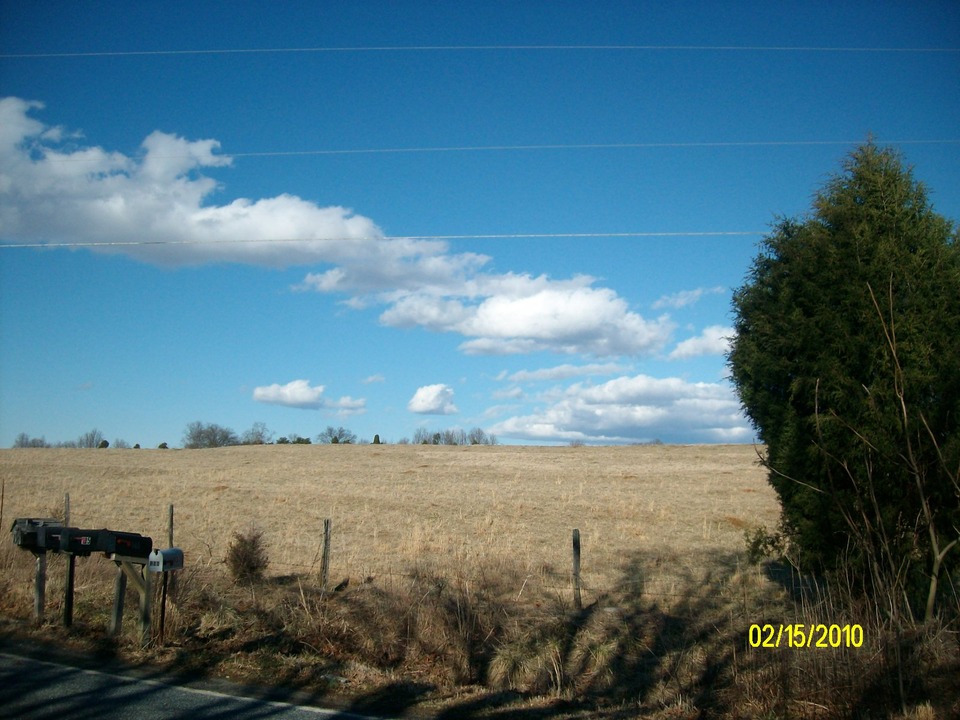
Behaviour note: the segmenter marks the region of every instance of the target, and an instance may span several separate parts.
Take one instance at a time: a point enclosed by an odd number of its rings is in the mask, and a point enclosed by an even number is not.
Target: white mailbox
[[[169,548],[160,550],[153,550],[148,559],[148,568],[149,572],[158,573],[182,569],[184,565],[183,551],[178,548]]]

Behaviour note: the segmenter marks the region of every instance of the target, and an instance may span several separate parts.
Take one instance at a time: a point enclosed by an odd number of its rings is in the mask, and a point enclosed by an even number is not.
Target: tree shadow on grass
[[[263,684],[228,685],[233,691],[260,700],[340,707],[346,712],[398,718],[409,714],[442,718],[616,718],[647,714],[721,716],[729,710],[736,646],[746,644],[744,617],[728,587],[737,569],[736,556],[717,554],[706,560],[698,558],[696,566],[713,568],[705,577],[679,565],[661,569],[640,553],[626,559],[617,586],[580,611],[559,606],[523,620],[522,633],[501,627],[469,643],[469,671],[475,682],[483,682],[488,690],[476,689],[469,699],[449,702],[438,712],[436,683],[403,678],[405,650],[392,650],[380,660],[396,679],[373,690],[348,697],[342,692],[343,660],[325,659],[312,643],[294,635],[272,608],[249,607],[223,628],[214,628],[202,637],[195,626],[182,630],[181,647],[171,649],[162,668],[145,663],[132,669],[140,677],[189,686],[219,684],[218,676],[237,658],[248,665],[259,663]],[[388,597],[384,591],[372,588],[344,592],[336,600],[356,627],[353,637],[340,638],[349,642],[369,644],[373,649],[396,641],[383,634],[393,632],[402,597]],[[88,643],[87,666],[127,671],[111,641]],[[675,582],[669,596],[645,591],[645,577],[669,571]],[[435,606],[446,607],[450,598],[438,594]],[[319,613],[326,598],[305,611]],[[467,611],[460,621],[473,622]],[[113,699],[112,711],[123,711]]]
[[[714,569],[703,577],[681,567],[670,568],[676,582],[670,595],[657,596],[644,591],[644,580],[652,566],[641,554],[627,558],[618,587],[581,611],[570,611],[538,632],[529,648],[529,657],[514,658],[514,666],[529,670],[518,679],[528,679],[527,687],[517,687],[452,705],[439,714],[438,718],[563,718],[584,717],[615,718],[662,714],[672,717],[721,717],[730,710],[737,643],[746,643],[742,612],[737,609],[736,593],[729,591],[730,581],[738,569],[736,555],[717,554],[707,562],[697,561]],[[547,646],[547,680],[528,669],[544,656],[535,645]],[[499,673],[489,672],[495,680]]]

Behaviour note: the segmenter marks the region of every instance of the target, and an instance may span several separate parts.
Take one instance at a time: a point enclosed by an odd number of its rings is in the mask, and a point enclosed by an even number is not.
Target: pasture
[[[677,717],[762,715],[828,717],[848,711],[886,671],[869,667],[870,654],[849,649],[827,654],[750,649],[746,630],[755,622],[844,621],[831,602],[799,607],[773,572],[746,562],[745,530],[776,527],[779,508],[752,446],[514,447],[510,446],[292,445],[235,447],[210,450],[113,450],[37,449],[0,451],[5,528],[17,517],[58,515],[69,492],[72,526],[139,532],[153,537],[155,546],[166,546],[168,504],[175,505],[175,542],[187,557],[165,647],[139,651],[131,619],[114,650],[122,656],[191,673],[249,678],[308,690],[319,702],[341,697],[347,706],[370,709],[356,698],[381,698],[381,712],[453,713],[450,717]],[[79,561],[75,644],[101,642],[112,590],[113,564],[95,557]],[[8,536],[0,553],[3,614],[27,627],[31,605],[32,556],[13,548]],[[223,562],[235,532],[260,529],[270,563],[265,582],[253,588],[234,585]],[[582,538],[583,611],[572,607],[571,532],[576,527]],[[348,581],[341,592],[322,591],[318,579],[324,521],[331,519],[330,585]],[[48,585],[48,620],[40,635],[58,637],[59,575],[53,568]],[[852,695],[836,695],[836,684],[857,689]]]
[[[175,541],[192,564],[217,564],[225,555],[233,533],[255,527],[263,531],[273,574],[294,574],[316,569],[324,518],[332,519],[331,576],[338,579],[388,576],[427,563],[444,572],[473,564],[510,560],[532,576],[550,568],[560,575],[569,571],[571,530],[579,527],[583,541],[583,581],[587,592],[602,593],[617,581],[624,559],[638,554],[660,559],[666,575],[671,564],[704,573],[710,556],[742,552],[744,527],[775,526],[779,508],[751,446],[515,447],[506,446],[300,445],[235,447],[209,450],[12,450],[0,452],[0,469],[6,482],[5,517],[40,516],[59,511],[65,493],[70,492],[72,526],[107,527],[151,535],[159,547],[166,543],[168,503],[175,505]]]

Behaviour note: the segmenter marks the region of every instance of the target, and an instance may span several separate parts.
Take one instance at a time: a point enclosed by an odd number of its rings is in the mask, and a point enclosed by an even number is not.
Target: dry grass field
[[[367,711],[431,713],[441,717],[699,717],[840,717],[867,696],[886,670],[866,671],[867,654],[848,650],[825,655],[750,650],[746,641],[749,624],[818,616],[821,622],[842,622],[831,606],[798,606],[770,571],[747,563],[744,530],[776,526],[779,507],[751,446],[516,447],[504,446],[297,445],[236,447],[213,450],[0,450],[5,528],[17,517],[58,515],[69,492],[72,526],[141,532],[166,546],[168,504],[175,506],[175,542],[187,557],[166,647],[140,652],[132,626],[113,648],[120,655],[192,672],[252,677],[307,689],[319,699],[335,696]],[[113,566],[101,557],[79,561],[76,643],[102,637],[112,589]],[[6,541],[0,554],[4,615],[28,626],[33,558]],[[223,562],[235,533],[259,528],[270,563],[266,581],[254,587],[234,586]],[[331,585],[350,580],[342,592],[321,592],[318,577],[324,518],[332,520]],[[572,608],[571,531],[582,533],[583,611]],[[815,681],[819,672],[854,689],[850,697],[833,698],[834,685]],[[56,617],[58,576],[51,570],[47,616]],[[48,620],[43,636],[63,631]]]
[[[583,547],[583,582],[588,591],[603,592],[617,581],[625,559],[639,553],[701,572],[711,554],[742,552],[744,527],[775,525],[779,507],[750,446],[575,448],[484,446],[245,446],[193,451],[141,451],[13,450],[0,452],[0,468],[6,481],[5,517],[41,516],[60,510],[66,492],[70,493],[72,526],[105,527],[151,535],[159,547],[166,543],[168,503],[175,506],[175,544],[184,550],[189,563],[216,564],[223,560],[233,533],[255,527],[263,530],[273,574],[300,573],[316,568],[324,517],[332,520],[331,575],[339,579],[406,573],[424,562],[444,571],[507,558],[532,576],[551,568],[561,575],[570,572],[572,528],[580,528]]]

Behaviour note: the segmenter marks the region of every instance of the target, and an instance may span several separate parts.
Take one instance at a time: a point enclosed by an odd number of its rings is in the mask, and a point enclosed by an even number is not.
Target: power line
[[[250,158],[355,155],[452,153],[574,150],[684,149],[717,148],[852,146],[859,144],[862,140],[764,140],[758,141],[711,141],[677,142],[523,144],[403,147],[320,149],[230,152],[214,156],[220,158]],[[892,145],[960,145],[960,139],[905,139],[877,140],[877,144]],[[46,162],[102,162],[102,157],[75,156],[44,157]],[[167,159],[193,156],[183,155],[155,155],[156,158]]]
[[[725,148],[748,147],[804,146],[856,145],[861,141],[841,140],[812,141],[726,141],[615,143],[606,144],[596,143],[501,145],[477,146],[433,146],[402,148],[329,149],[289,151],[273,151],[229,153],[228,157],[268,157],[324,155],[375,154],[512,151],[569,150],[644,149],[673,148]],[[960,144],[960,139],[947,139],[945,140],[900,140],[878,141],[890,145],[944,144]]]
[[[742,46],[720,45],[635,45],[631,44],[603,45],[586,44],[566,45],[509,44],[505,45],[429,45],[407,46],[346,46],[208,49],[107,51],[36,53],[10,53],[0,54],[0,59],[87,58],[100,57],[197,56],[228,55],[334,53],[401,53],[424,52],[559,51],[619,51],[676,52],[768,52],[777,53],[800,52],[833,53],[896,53],[927,54],[960,53],[960,48],[916,47],[842,47],[820,46],[764,46],[760,45]]]
[[[403,240],[426,241],[490,240],[585,239],[598,239],[704,237],[742,237],[767,235],[767,231],[653,231],[647,232],[542,233],[429,235],[310,238],[268,238],[215,240],[203,239],[169,240],[87,241],[56,242],[0,243],[0,249],[21,249],[26,248],[47,249],[70,248],[100,248],[144,246],[226,245],[231,244],[256,244],[377,241],[396,241]]]

